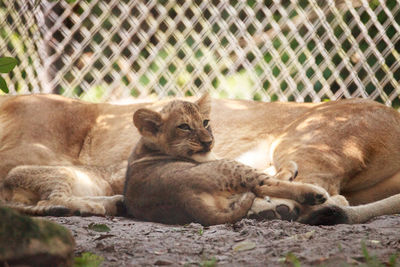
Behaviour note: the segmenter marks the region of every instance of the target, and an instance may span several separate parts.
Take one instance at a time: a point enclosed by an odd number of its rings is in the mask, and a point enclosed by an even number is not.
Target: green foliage
[[[8,87],[5,80],[0,75],[0,91],[1,89],[4,93],[8,93],[9,91]]]
[[[217,265],[217,259],[214,257],[210,258],[212,259],[208,259],[201,262],[200,265],[202,267],[216,267]]]
[[[388,266],[393,267],[397,266],[396,262],[397,262],[398,255],[395,254],[390,257],[388,262],[385,263],[378,259],[375,255],[371,255],[368,251],[364,241],[362,241],[361,244],[362,253],[364,257],[365,263],[366,266],[371,267],[381,267]]]
[[[392,255],[391,255],[387,264],[387,266],[392,267],[398,266],[397,264],[397,260],[400,256],[400,255],[394,254]]]
[[[12,71],[17,64],[18,63],[16,59],[15,58],[7,57],[0,57],[0,73],[8,73]],[[0,90],[1,90],[6,93],[10,92],[9,91],[8,87],[4,78],[0,76]]]
[[[92,87],[87,91],[83,93],[82,94],[80,97],[82,100],[90,102],[101,102],[107,94],[107,86],[97,85],[99,86],[94,86]]]
[[[1,57],[0,60],[0,73],[7,73],[11,71],[17,64],[17,60],[11,57]]]
[[[74,262],[74,267],[95,267],[100,266],[100,265],[104,260],[104,258],[95,254],[88,252],[83,252],[80,257],[75,257]]]
[[[289,252],[289,254],[288,252],[283,260],[285,263],[289,263],[292,264],[293,267],[300,267],[301,265],[300,260],[291,252]]]
[[[201,227],[198,232],[198,233],[201,237],[204,233],[204,229],[205,228]]]

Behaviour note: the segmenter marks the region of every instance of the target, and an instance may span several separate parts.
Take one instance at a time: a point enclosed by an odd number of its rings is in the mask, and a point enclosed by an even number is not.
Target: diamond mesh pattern
[[[146,1],[86,0],[52,1],[2,0],[0,4],[0,17],[7,19],[0,21],[0,55],[16,57],[21,64],[6,78],[12,93],[58,93],[94,101],[112,100],[130,96],[141,97],[187,96],[209,91],[215,96],[270,101],[298,101],[315,102],[346,97],[367,97],[394,106],[400,106],[400,1],[332,0],[264,0],[232,1],[222,0],[203,1],[199,0],[150,0]]]

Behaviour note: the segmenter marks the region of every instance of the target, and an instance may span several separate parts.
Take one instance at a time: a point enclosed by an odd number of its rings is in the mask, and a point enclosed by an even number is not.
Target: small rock
[[[113,244],[109,245],[105,245],[104,243],[100,242],[96,244],[96,248],[97,248],[103,251],[110,252],[115,252],[115,246]]]
[[[113,256],[110,256],[106,257],[108,261],[115,262],[119,261],[118,260],[118,258]]]
[[[39,266],[72,266],[74,257],[75,242],[70,232],[65,228],[55,223],[46,220],[33,218],[18,213],[8,208],[0,207],[0,265],[11,266],[16,265]]]

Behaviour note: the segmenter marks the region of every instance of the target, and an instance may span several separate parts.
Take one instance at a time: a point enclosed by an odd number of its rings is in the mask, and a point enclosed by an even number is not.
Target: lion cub
[[[278,180],[252,168],[232,160],[214,160],[211,151],[214,141],[210,124],[210,97],[206,94],[196,102],[174,101],[169,103],[159,112],[146,109],[138,109],[133,116],[133,121],[142,136],[129,159],[124,191],[124,201],[126,209],[128,215],[140,219],[171,224],[183,224],[193,222],[209,225],[234,222],[246,216],[250,210],[256,197],[264,197],[268,196],[292,199],[300,203],[312,205],[322,203],[327,199],[327,193],[323,190],[311,185]]]

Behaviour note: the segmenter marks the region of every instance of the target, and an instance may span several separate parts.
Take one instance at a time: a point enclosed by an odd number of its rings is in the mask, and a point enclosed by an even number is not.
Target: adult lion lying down
[[[363,222],[373,216],[400,212],[400,180],[400,116],[397,111],[372,101],[354,99],[317,104],[281,103],[267,103],[232,100],[212,100],[212,109],[210,121],[215,139],[214,153],[221,158],[235,159],[259,169],[266,169],[273,164],[279,172],[277,177],[284,180],[292,178],[293,162],[297,163],[299,170],[294,182],[312,184],[326,190],[330,197],[323,206],[304,206],[290,200],[273,199],[267,211],[271,217],[296,219],[296,208],[301,208],[299,220],[309,223]],[[1,198],[6,204],[31,214],[68,214],[72,212],[95,214],[113,214],[117,212],[115,203],[121,200],[127,163],[126,160],[140,137],[132,122],[133,113],[140,108],[159,110],[164,103],[145,103],[122,106],[106,104],[92,104],[53,95],[37,95],[33,96],[0,96],[0,160]],[[259,205],[265,211],[265,204],[255,201],[250,211],[257,212]],[[372,204],[346,208],[347,200],[350,205]]]

